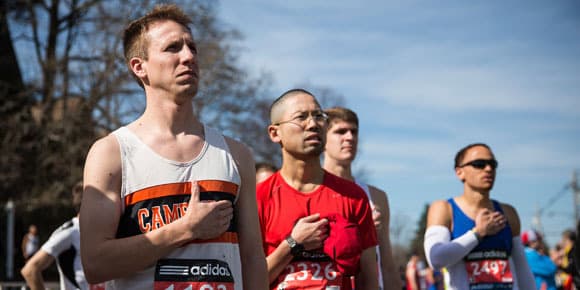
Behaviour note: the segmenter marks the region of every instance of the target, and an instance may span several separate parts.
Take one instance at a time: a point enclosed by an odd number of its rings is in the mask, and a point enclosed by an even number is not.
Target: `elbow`
[[[441,258],[436,254],[431,252],[427,252],[426,255],[427,260],[430,266],[434,269],[439,270],[444,267],[446,266],[448,266],[443,263]]]
[[[20,272],[23,278],[27,281],[31,279],[34,275],[35,272],[37,271],[33,265],[30,262],[26,264],[25,265],[21,270]]]
[[[95,265],[92,265],[88,263],[83,263],[83,269],[86,281],[90,284],[97,284],[107,281],[101,276],[102,271],[99,271]]]
[[[95,259],[90,258],[86,258],[85,259],[86,255],[82,255],[84,253],[81,253],[81,260],[84,274],[85,276],[86,281],[90,284],[96,284],[101,283],[106,281],[103,276],[103,271],[99,268],[98,264]]]

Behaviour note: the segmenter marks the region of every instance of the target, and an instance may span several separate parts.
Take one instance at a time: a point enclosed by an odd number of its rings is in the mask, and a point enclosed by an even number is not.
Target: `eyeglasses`
[[[318,111],[303,112],[299,112],[296,116],[289,120],[279,122],[272,124],[275,125],[280,125],[286,123],[291,123],[299,126],[304,128],[307,124],[310,117],[311,118],[318,124],[322,124],[326,123],[328,119],[328,115],[324,112],[320,110],[316,110]]]
[[[488,165],[493,169],[495,170],[498,166],[498,164],[497,160],[493,159],[477,159],[472,161],[471,161],[459,166],[461,168],[467,166],[471,166],[477,169],[484,169]]]

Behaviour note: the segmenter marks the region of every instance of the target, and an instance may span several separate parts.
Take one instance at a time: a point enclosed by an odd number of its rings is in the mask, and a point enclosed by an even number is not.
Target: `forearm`
[[[379,251],[381,258],[381,265],[382,283],[385,290],[398,290],[402,288],[401,279],[398,272],[393,258],[391,245],[389,236],[384,234],[379,236]]]
[[[375,290],[379,288],[378,281],[378,274],[377,270],[376,261],[377,260],[375,246],[363,250],[360,260],[360,272],[356,276],[356,290]]]
[[[266,258],[268,274],[270,284],[275,281],[277,277],[281,274],[287,265],[292,261],[293,257],[290,253],[290,249],[286,242],[282,240],[282,243]]]
[[[31,258],[25,265],[22,269],[21,273],[25,280],[28,286],[33,290],[37,289],[41,290],[45,289],[43,277],[42,272],[52,264],[55,259],[42,249],[34,255]]]
[[[535,283],[535,279],[529,267],[525,254],[523,246],[519,237],[514,237],[512,240],[512,250],[511,257],[514,264],[514,269],[516,273],[516,277],[519,289],[537,289]]]
[[[22,274],[25,280],[28,287],[32,290],[43,290],[45,289],[44,284],[44,282],[41,271],[27,271],[25,272],[23,268]]]
[[[257,239],[261,234],[256,210],[254,194],[252,194],[252,200],[253,204],[245,203],[241,200],[239,201],[240,205],[236,207],[238,213],[237,228],[241,229],[238,234],[240,246],[240,252],[241,258],[244,289],[268,289],[268,281],[265,274],[267,270],[265,255],[262,246],[261,239]]]
[[[477,238],[473,232],[469,231],[453,240],[450,240],[450,234],[448,229],[443,226],[435,225],[428,228],[425,234],[424,244],[426,257],[429,263],[433,268],[437,269],[457,263],[473,249],[477,246],[478,242]]]
[[[381,261],[382,278],[383,286],[385,290],[398,290],[402,288],[402,282],[393,260],[392,259],[389,261]]]
[[[86,241],[81,233],[81,240],[82,244],[81,249],[82,260],[86,278],[89,283],[99,283],[129,275],[145,269],[153,265],[159,259],[168,255],[172,251],[182,245],[191,240],[186,238],[185,231],[180,231],[180,220],[177,221],[147,233],[120,239],[112,238],[103,240],[100,242]]]

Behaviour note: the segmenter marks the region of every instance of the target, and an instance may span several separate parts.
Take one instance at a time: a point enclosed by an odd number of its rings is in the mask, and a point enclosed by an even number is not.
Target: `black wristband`
[[[301,254],[304,250],[304,246],[296,242],[291,236],[292,235],[288,235],[285,240],[288,244],[290,248],[290,252],[293,256],[297,256]]]

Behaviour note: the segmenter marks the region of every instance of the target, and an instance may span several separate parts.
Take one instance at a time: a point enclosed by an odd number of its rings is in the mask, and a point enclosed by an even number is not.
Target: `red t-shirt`
[[[368,199],[365,193],[359,186],[352,182],[325,172],[323,184],[314,191],[306,194],[298,191],[287,184],[278,172],[257,185],[257,201],[259,218],[262,231],[263,248],[266,256],[270,255],[290,233],[297,220],[308,215],[319,213],[323,217],[335,214],[339,214],[349,221],[358,225],[363,250],[377,245],[377,236]],[[327,286],[340,286],[340,289],[350,289],[350,277],[345,277],[338,271],[335,263],[320,249],[307,252],[303,257],[295,257],[278,278],[270,285],[271,289],[323,289]]]

